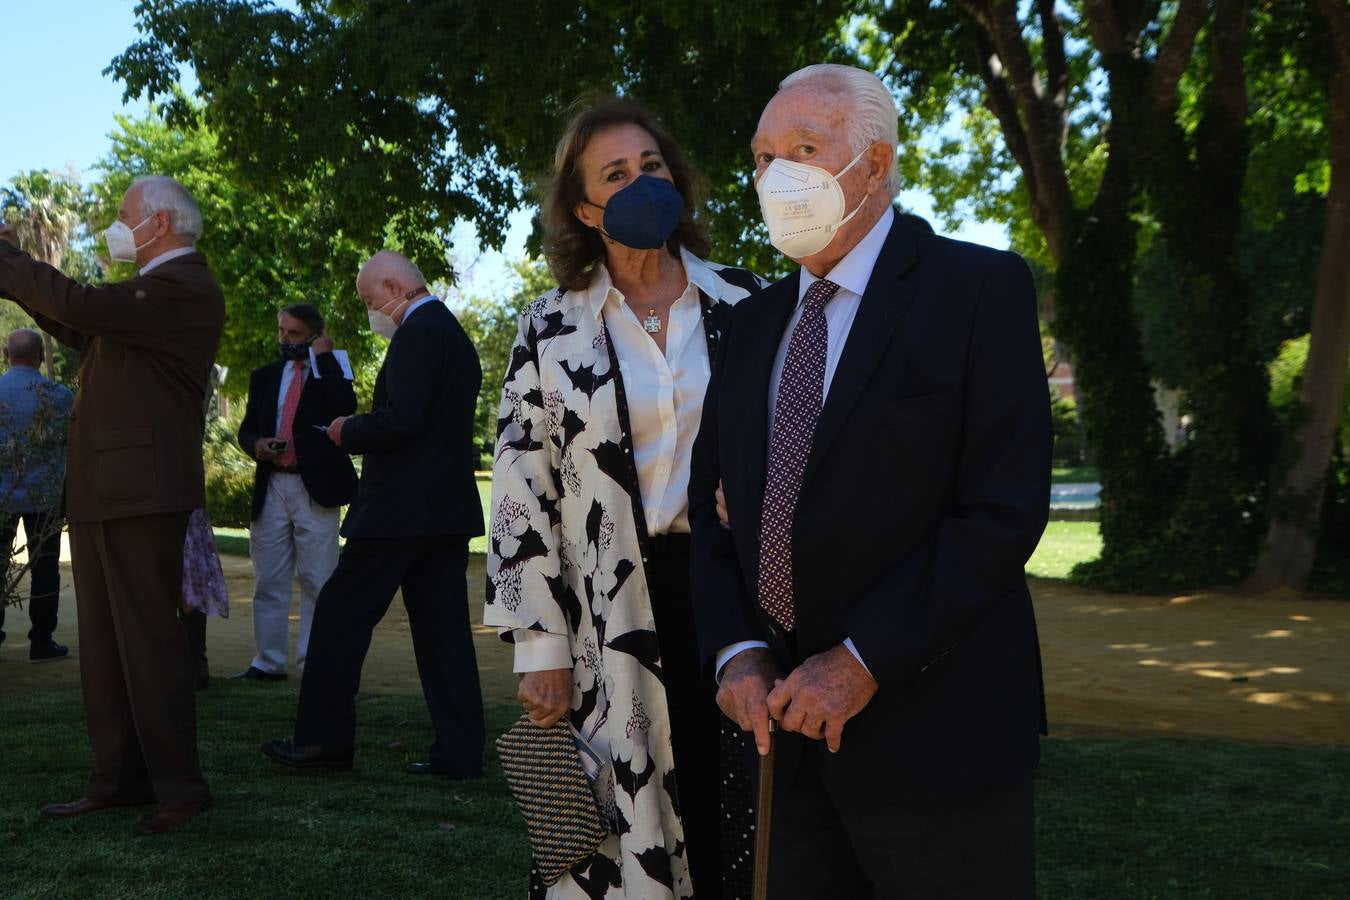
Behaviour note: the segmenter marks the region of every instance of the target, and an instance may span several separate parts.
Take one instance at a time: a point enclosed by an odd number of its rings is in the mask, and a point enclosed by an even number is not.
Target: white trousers
[[[253,619],[256,651],[252,666],[269,673],[284,673],[287,668],[292,582],[297,575],[300,587],[299,633],[296,650],[296,667],[302,675],[317,596],[339,561],[340,508],[326,508],[312,501],[299,474],[273,472],[270,476],[266,499],[259,517],[250,524],[250,552],[255,580]]]

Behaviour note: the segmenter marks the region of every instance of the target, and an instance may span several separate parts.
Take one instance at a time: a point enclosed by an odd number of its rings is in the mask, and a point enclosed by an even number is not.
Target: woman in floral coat
[[[700,670],[689,600],[687,494],[689,460],[720,330],[734,303],[763,286],[752,273],[707,262],[708,244],[694,218],[698,184],[678,148],[649,113],[631,100],[610,99],[576,115],[560,141],[542,205],[546,257],[561,286],[525,308],[505,379],[494,473],[485,622],[514,644],[522,705],[535,724],[550,725],[564,715],[605,763],[594,785],[612,830],[596,854],[547,888],[532,876],[532,894],[553,897],[732,897],[749,865],[746,847],[723,845],[721,723],[711,674]],[[744,815],[749,792],[736,806]]]

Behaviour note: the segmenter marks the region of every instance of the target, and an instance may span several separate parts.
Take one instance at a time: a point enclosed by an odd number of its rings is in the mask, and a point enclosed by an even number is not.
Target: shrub
[[[206,501],[208,513],[214,525],[233,527],[248,527],[250,522],[253,487],[253,477],[251,472],[242,473],[233,469],[208,463],[206,470]]]
[[[1051,406],[1053,437],[1053,465],[1059,467],[1075,467],[1083,465],[1085,461],[1085,451],[1083,434],[1074,400],[1070,397],[1060,396],[1052,387],[1051,392]]]
[[[248,527],[251,516],[254,462],[237,446],[233,429],[222,419],[210,419],[207,424],[203,448],[207,510],[213,524],[231,527]]]

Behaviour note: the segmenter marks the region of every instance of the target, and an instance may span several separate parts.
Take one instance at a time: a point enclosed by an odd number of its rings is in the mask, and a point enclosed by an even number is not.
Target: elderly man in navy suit
[[[1044,719],[1038,643],[1023,567],[1047,521],[1051,431],[1032,280],[1018,256],[922,233],[897,218],[890,204],[898,190],[896,111],[885,85],[862,69],[810,66],[786,78],[763,112],[752,143],[761,208],[774,246],[799,265],[785,279],[737,306],[708,392],[691,473],[692,579],[701,650],[720,680],[718,705],[767,750],[770,717],[779,725],[769,895],[777,899],[844,897],[1031,897],[1034,893],[1033,776]],[[719,522],[719,481],[728,525]]]
[[[485,730],[477,667],[468,614],[466,576],[468,538],[484,533],[481,506],[474,475],[473,417],[482,374],[474,346],[446,305],[428,290],[418,267],[397,252],[382,251],[365,264],[357,278],[357,290],[366,305],[372,330],[392,340],[376,382],[371,413],[337,417],[328,426],[328,437],[347,452],[364,456],[358,492],[341,530],[347,540],[336,570],[319,596],[293,739],[267,741],[260,750],[277,763],[301,769],[346,769],[352,766],[355,741],[355,699],[372,632],[400,589],[406,606],[420,679],[436,735],[427,760],[408,763],[407,773],[464,779],[480,777]]]

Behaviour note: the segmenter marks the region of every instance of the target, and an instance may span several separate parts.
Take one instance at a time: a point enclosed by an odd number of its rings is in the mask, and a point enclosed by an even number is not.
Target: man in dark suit
[[[246,411],[238,432],[239,444],[256,462],[250,533],[250,552],[255,578],[253,617],[256,655],[247,669],[231,677],[272,682],[286,678],[292,581],[297,575],[300,583],[300,617],[296,653],[297,670],[303,675],[314,609],[318,594],[338,564],[340,507],[352,500],[356,487],[356,475],[349,456],[327,439],[326,428],[334,418],[356,412],[356,401],[349,364],[345,370],[324,330],[323,316],[313,305],[298,304],[285,307],[278,315],[279,361],[257,368],[251,375]]]
[[[422,274],[403,256],[384,250],[361,269],[356,288],[368,308],[372,329],[391,338],[369,414],[333,419],[328,436],[349,453],[365,455],[358,492],[341,530],[347,540],[336,569],[319,597],[293,740],[269,740],[261,752],[279,763],[300,768],[351,768],[355,741],[355,702],[363,662],[375,627],[401,587],[407,609],[420,678],[436,734],[428,761],[409,763],[407,772],[473,779],[481,775],[484,727],[481,693],[468,615],[466,577],[468,539],[483,532],[481,505],[474,477],[473,417],[482,374],[473,345],[445,304],[428,292]]]
[[[92,286],[78,284],[19,250],[11,232],[0,229],[0,294],[15,299],[45,331],[80,352],[79,389],[70,419],[66,487],[78,619],[81,678],[94,770],[81,800],[44,807],[44,818],[69,818],[111,807],[156,803],[159,811],[140,827],[149,834],[172,830],[212,804],[198,761],[195,708],[196,670],[178,613],[182,595],[183,547],[189,513],[205,505],[202,444],[208,375],[223,331],[224,297],[203,256],[192,247],[202,230],[201,215],[191,195],[173,179],[152,175],[135,182],[124,195],[115,224],[104,233],[112,259],[136,262],[140,273],[128,281]]]
[[[708,393],[691,476],[692,579],[701,650],[719,678],[718,705],[767,751],[770,717],[778,723],[770,896],[777,898],[874,897],[1028,897],[1034,895],[1033,780],[1044,716],[1037,636],[1023,568],[1047,520],[1051,424],[1030,274],[1019,257],[919,232],[896,219],[896,114],[888,91],[872,74],[842,66],[812,66],[786,79],[763,112],[753,143],[757,188],[772,241],[801,268],[736,308]],[[719,522],[719,480],[729,529]]]

